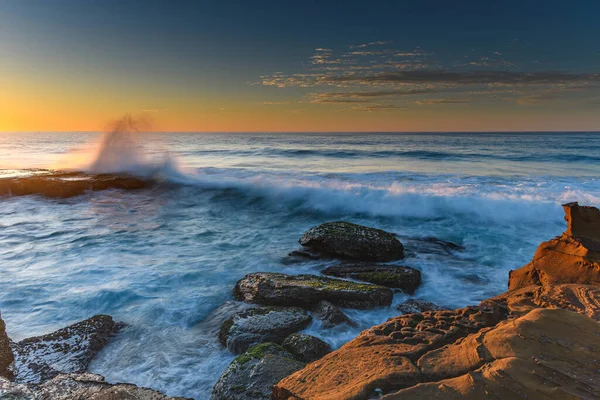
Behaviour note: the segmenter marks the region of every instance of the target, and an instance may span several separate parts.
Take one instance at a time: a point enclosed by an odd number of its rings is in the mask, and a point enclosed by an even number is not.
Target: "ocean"
[[[107,314],[128,324],[93,361],[90,370],[105,376],[109,382],[130,382],[176,395],[207,399],[216,380],[234,357],[218,344],[217,331],[226,314],[241,307],[231,300],[235,281],[252,272],[317,273],[334,262],[292,260],[287,254],[300,248],[298,239],[308,228],[327,221],[344,220],[395,232],[407,248],[408,257],[393,264],[412,266],[422,271],[423,283],[414,296],[447,307],[469,306],[507,290],[508,272],[530,261],[539,243],[560,234],[565,228],[561,204],[572,201],[600,206],[600,133],[442,133],[436,134],[376,133],[212,133],[138,133],[122,148],[102,147],[99,133],[0,133],[0,177],[27,175],[42,169],[77,169],[95,167],[152,177],[160,183],[152,188],[135,191],[107,190],[65,199],[52,199],[33,196],[0,198],[0,310],[12,340],[46,333],[100,313]],[[359,326],[323,329],[316,320],[305,330],[338,348],[363,330],[399,314],[394,306],[410,297],[396,292],[393,307],[370,310],[344,310]],[[432,237],[458,244],[464,249],[448,252],[423,240]]]

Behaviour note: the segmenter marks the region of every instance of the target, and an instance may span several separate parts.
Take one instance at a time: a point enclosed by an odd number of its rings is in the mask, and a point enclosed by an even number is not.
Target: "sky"
[[[126,112],[152,118],[154,131],[292,131],[600,131],[600,2],[596,0],[408,1],[254,1],[0,0],[0,131],[96,131]]]

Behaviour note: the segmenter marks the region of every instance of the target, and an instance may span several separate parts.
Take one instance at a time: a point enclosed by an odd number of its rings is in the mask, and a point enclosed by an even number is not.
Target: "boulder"
[[[434,303],[419,299],[410,299],[402,303],[397,306],[398,310],[405,314],[417,313],[421,313],[425,311],[437,311],[446,310],[447,308],[442,307],[435,304]]]
[[[313,316],[322,321],[322,325],[324,328],[328,328],[342,324],[347,324],[351,326],[356,326],[355,322],[350,319],[343,311],[333,304],[327,301],[320,301],[312,310]]]
[[[329,276],[348,278],[371,283],[392,288],[399,288],[404,292],[412,295],[422,282],[420,271],[410,267],[405,266],[381,265],[364,263],[362,264],[345,264],[329,267],[323,270],[322,274]]]
[[[225,370],[213,388],[211,400],[270,400],[273,387],[281,379],[302,368],[305,364],[293,359],[293,355],[275,343],[264,343],[250,348],[247,352],[237,357]]]
[[[108,384],[102,376],[88,373],[79,374],[61,374],[42,384],[37,385],[16,383],[0,378],[0,398],[14,400],[186,400],[180,397],[170,397],[151,389],[143,388],[130,384]]]
[[[338,258],[368,261],[392,261],[404,258],[404,249],[402,244],[392,233],[347,222],[338,221],[325,223],[310,229],[302,235],[299,241],[301,245],[324,255]]]
[[[368,308],[391,305],[393,294],[391,289],[385,287],[311,275],[301,275],[293,276],[280,273],[259,272],[247,275],[237,282],[234,291],[235,298],[249,303],[277,306],[297,306],[310,309],[321,301],[325,300],[342,307],[359,308]]]
[[[525,266],[517,270],[510,271],[509,278],[509,290],[514,290],[533,285],[540,285],[544,286],[560,284],[600,285],[600,233],[600,210],[593,207],[581,207],[576,203],[564,204],[567,223],[567,229],[561,236],[541,244],[538,248],[532,261]]]
[[[70,373],[85,372],[89,364],[97,353],[108,343],[108,339],[120,329],[121,325],[114,322],[111,316],[105,315],[97,315],[88,319],[46,335],[25,339],[17,343],[13,343],[12,347],[15,357],[14,369],[16,383],[37,383],[51,379],[60,373]]]
[[[10,340],[7,335],[5,328],[6,328],[5,324],[0,315],[0,377],[4,377],[10,379],[14,376],[13,375],[9,368],[14,360],[14,356],[10,344]]]
[[[312,318],[304,309],[296,307],[259,307],[240,312],[225,321],[221,326],[219,333],[219,342],[235,354],[239,354],[244,352],[253,345],[268,342],[272,342],[281,344],[287,336],[305,328],[310,324]]]
[[[322,340],[313,336],[305,334],[299,334],[295,333],[287,337],[282,343],[282,347],[291,353],[296,360],[307,363],[315,361],[321,358],[332,351],[331,346]]]

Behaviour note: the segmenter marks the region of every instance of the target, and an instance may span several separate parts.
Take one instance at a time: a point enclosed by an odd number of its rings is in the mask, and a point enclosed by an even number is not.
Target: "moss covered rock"
[[[347,222],[337,221],[325,223],[310,229],[300,238],[299,243],[312,250],[328,256],[346,259],[351,259],[367,261],[390,261],[404,258],[404,248],[402,244],[392,233]]]
[[[324,275],[349,278],[372,283],[392,288],[400,288],[404,293],[412,294],[421,284],[421,272],[411,267],[403,266],[368,264],[352,264],[350,265],[342,265],[329,267],[322,271]]]
[[[309,275],[301,275],[293,276],[280,273],[259,272],[247,275],[236,283],[234,295],[237,299],[250,303],[277,306],[297,306],[309,309],[317,305],[320,301],[325,300],[342,307],[359,308],[370,308],[380,306],[387,306],[391,304],[393,294],[390,288],[375,285],[359,283],[338,279]]]
[[[268,342],[272,342],[281,344],[287,336],[305,328],[311,322],[312,318],[304,309],[296,307],[260,307],[243,311],[236,314],[223,323],[219,332],[219,341],[231,351],[235,354],[244,352],[253,345]]]

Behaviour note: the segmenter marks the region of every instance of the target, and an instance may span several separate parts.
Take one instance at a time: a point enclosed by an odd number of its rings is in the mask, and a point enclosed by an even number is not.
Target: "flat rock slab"
[[[247,275],[236,283],[234,295],[237,299],[250,303],[277,306],[297,306],[309,309],[317,305],[320,301],[325,300],[342,307],[357,308],[363,309],[391,305],[393,294],[391,289],[376,285],[359,283],[338,279],[309,275],[301,275],[293,276],[280,273],[259,272]]]
[[[304,367],[304,363],[294,360],[293,355],[275,343],[264,343],[251,348],[245,353],[237,357],[225,370],[213,388],[211,400],[270,400],[274,385],[282,379]]]
[[[260,307],[247,310],[237,313],[223,323],[219,332],[219,342],[235,354],[239,354],[244,352],[254,345],[262,343],[271,342],[281,344],[288,335],[299,331],[307,327],[313,318],[303,309],[298,307]]]
[[[368,261],[392,261],[404,258],[404,248],[401,242],[391,233],[378,229],[363,226],[347,222],[337,221],[325,223],[310,229],[300,238],[299,243],[313,251],[332,257]]]
[[[121,325],[114,322],[111,316],[105,315],[98,315],[91,318],[67,327],[46,335],[25,339],[17,343],[13,343],[12,347],[15,357],[14,369],[15,373],[15,381],[19,383],[38,383],[51,379],[60,373],[71,373],[84,372],[95,355],[108,343],[108,339],[120,329]]]
[[[371,283],[392,288],[397,288],[408,294],[413,294],[420,285],[422,281],[420,271],[407,266],[381,265],[365,263],[360,264],[345,264],[329,267],[320,272],[325,275],[337,277],[348,278]]]

